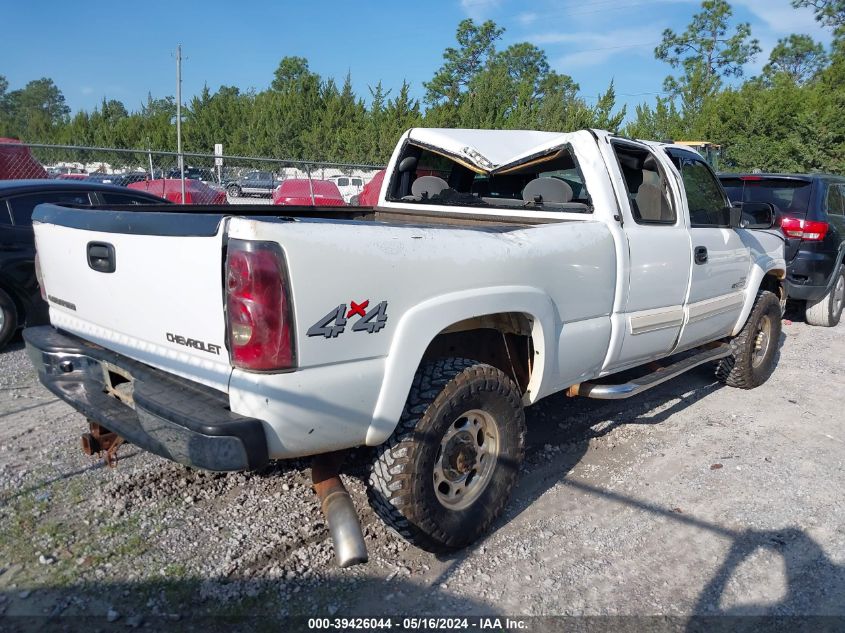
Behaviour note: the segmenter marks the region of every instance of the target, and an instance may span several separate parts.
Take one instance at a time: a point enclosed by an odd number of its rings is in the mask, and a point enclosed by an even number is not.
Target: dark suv
[[[268,197],[272,195],[279,183],[273,173],[264,171],[252,171],[247,173],[235,180],[226,182],[224,187],[229,197],[238,197],[244,195],[248,195]]]
[[[845,305],[845,223],[845,178],[826,174],[799,175],[779,174],[723,174],[719,176],[732,202],[769,202],[781,213],[781,228],[786,237],[785,254],[787,265],[786,289],[790,300],[806,301],[806,321],[813,325],[830,327],[838,324]]]
[[[184,169],[184,174],[186,179],[202,181],[207,184],[217,184],[217,179],[215,173],[212,169],[200,167],[186,166]],[[180,179],[182,172],[178,167],[170,170],[167,174],[167,179]]]
[[[159,204],[167,201],[147,193],[131,190],[118,186],[85,181],[39,179],[35,180],[0,180],[0,350],[9,341],[19,327],[47,322],[47,307],[41,298],[34,267],[35,249],[31,218],[34,207],[42,203],[85,205],[118,205]]]

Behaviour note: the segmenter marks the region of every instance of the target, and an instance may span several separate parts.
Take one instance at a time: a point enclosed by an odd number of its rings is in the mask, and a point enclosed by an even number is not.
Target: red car
[[[384,169],[376,173],[372,179],[366,184],[365,184],[358,197],[358,206],[366,207],[373,206],[377,204],[380,192],[386,172]]]
[[[315,206],[347,206],[338,188],[334,182],[323,180],[293,179],[289,179],[282,182],[274,191],[272,196],[273,204],[280,205]]]
[[[184,204],[199,204],[214,205],[227,204],[226,192],[216,190],[197,180],[185,179],[185,199]],[[175,203],[183,203],[181,196],[181,179],[156,179],[136,182],[129,184],[128,188],[144,191],[164,198]]]
[[[29,147],[22,145],[18,139],[8,138],[0,138],[0,180],[21,179],[48,179],[48,174],[41,164],[32,156]]]

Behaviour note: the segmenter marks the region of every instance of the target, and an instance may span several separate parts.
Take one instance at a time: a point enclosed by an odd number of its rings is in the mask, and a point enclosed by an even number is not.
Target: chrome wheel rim
[[[833,294],[833,316],[835,317],[841,313],[845,304],[845,275],[839,275]]]
[[[5,323],[6,316],[4,310],[0,309],[0,331],[2,331],[4,327]]]
[[[770,315],[766,315],[761,318],[754,336],[754,343],[752,351],[752,366],[757,367],[761,365],[766,357],[771,343],[772,321]]]
[[[441,440],[433,472],[433,483],[436,496],[442,505],[452,510],[463,510],[476,501],[489,484],[498,461],[500,445],[499,431],[495,419],[489,413],[479,410],[469,410],[452,422]]]

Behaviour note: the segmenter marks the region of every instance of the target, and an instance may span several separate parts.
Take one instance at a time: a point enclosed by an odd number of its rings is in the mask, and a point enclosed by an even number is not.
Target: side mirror
[[[731,228],[743,228],[742,223],[743,207],[732,202],[732,205],[729,209],[730,215],[729,219],[729,223]]]
[[[740,228],[749,229],[768,229],[773,227],[776,223],[777,215],[774,205],[764,202],[745,202],[740,209],[741,217]]]

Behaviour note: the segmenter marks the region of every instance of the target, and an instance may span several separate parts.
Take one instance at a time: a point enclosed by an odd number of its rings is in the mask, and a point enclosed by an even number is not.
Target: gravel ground
[[[779,366],[770,381],[754,391],[740,391],[717,385],[709,368],[701,368],[625,402],[604,402],[553,396],[527,411],[530,446],[517,491],[493,532],[475,546],[447,557],[416,550],[387,530],[366,504],[363,450],[349,460],[344,477],[362,517],[371,562],[346,570],[336,569],[328,534],[310,485],[308,461],[281,463],[261,473],[222,475],[190,470],[125,445],[113,470],[78,450],[85,419],[40,387],[19,339],[0,354],[0,614],[48,616],[36,621],[64,625],[75,615],[99,616],[103,627],[157,627],[157,622],[180,621],[186,627],[199,616],[260,616],[267,624],[292,615],[349,616],[383,614],[622,615],[801,614],[845,616],[845,450],[845,322],[835,329],[813,328],[799,320],[785,322]],[[9,618],[6,629],[25,628],[35,620]]]

